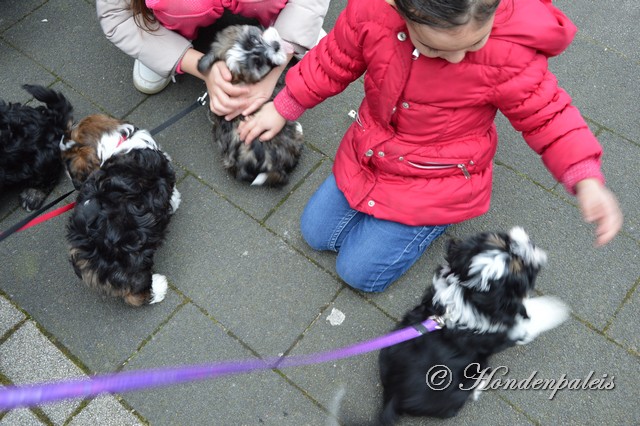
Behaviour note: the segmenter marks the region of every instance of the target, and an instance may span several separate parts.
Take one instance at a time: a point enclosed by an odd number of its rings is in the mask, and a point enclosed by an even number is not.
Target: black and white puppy
[[[41,86],[24,84],[23,88],[35,98],[46,105],[33,107],[16,103],[6,103],[0,99],[0,193],[6,188],[20,188],[20,205],[27,210],[34,210],[40,207],[57,182],[63,169],[60,157],[59,143],[65,131],[71,123],[73,107],[62,94]]]
[[[116,297],[122,297],[128,305],[137,306],[159,302],[164,299],[167,289],[167,279],[162,275],[152,273],[155,251],[163,242],[171,215],[179,206],[181,196],[175,187],[176,181],[175,173],[168,156],[162,152],[147,130],[138,130],[131,124],[103,115],[93,115],[84,119],[72,128],[60,145],[62,156],[74,185],[80,191],[69,223],[67,235],[70,261],[77,275],[89,286]]]
[[[213,137],[221,152],[223,165],[235,179],[249,182],[253,185],[283,186],[288,182],[290,173],[298,163],[303,145],[302,125],[296,122],[287,122],[284,128],[271,140],[262,142],[255,140],[249,145],[240,140],[237,128],[244,117],[237,117],[230,121],[210,113],[213,124]],[[233,77],[232,84],[251,84],[260,81],[274,68],[284,64],[287,59],[280,37],[274,27],[263,30],[255,26],[247,25],[233,25],[219,32],[208,53],[201,58],[198,64],[200,72],[206,73],[217,60],[224,60]],[[272,97],[283,87],[282,78]]]
[[[400,415],[425,416],[444,418],[455,416],[471,394],[476,399],[480,390],[478,373],[488,367],[488,360],[491,355],[511,346],[530,342],[540,334],[557,326],[568,318],[569,308],[557,299],[550,297],[526,298],[534,288],[537,273],[546,263],[546,253],[533,244],[523,229],[515,227],[509,233],[493,232],[481,233],[462,241],[454,240],[449,242],[445,262],[438,269],[420,304],[406,314],[397,329],[419,324],[433,315],[444,319],[444,328],[421,336],[417,338],[382,350],[379,359],[380,375],[383,386],[383,406],[380,419],[382,424],[393,424]],[[432,367],[446,372],[446,379],[452,382],[442,390],[440,386],[430,386],[428,374],[436,372]]]

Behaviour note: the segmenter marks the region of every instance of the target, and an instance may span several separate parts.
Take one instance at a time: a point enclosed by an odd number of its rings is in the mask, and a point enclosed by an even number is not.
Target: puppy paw
[[[38,209],[43,203],[46,198],[47,193],[41,190],[33,188],[28,188],[20,193],[20,203],[22,207],[27,211],[32,211]]]
[[[486,389],[489,382],[489,377],[486,376],[488,375],[484,375],[477,387],[474,388],[471,397],[473,401],[477,401],[480,397],[481,393]]]
[[[171,214],[172,214],[176,211],[179,206],[181,202],[181,195],[178,190],[174,186],[170,201],[171,209]]]
[[[522,300],[526,310],[529,318],[520,320],[509,333],[510,338],[520,345],[527,344],[544,332],[548,331],[558,326],[567,320],[570,314],[570,308],[563,302],[555,297],[544,296]]]
[[[158,274],[153,274],[152,279],[152,285],[151,296],[149,304],[152,304],[160,302],[165,298],[167,291],[168,287],[168,283],[166,277],[162,275]]]

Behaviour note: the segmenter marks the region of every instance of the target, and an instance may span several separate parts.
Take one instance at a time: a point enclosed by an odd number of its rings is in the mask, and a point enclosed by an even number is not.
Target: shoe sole
[[[138,85],[136,81],[134,80],[132,85],[136,88],[135,89],[142,93],[150,95],[156,94],[160,92],[166,88],[169,84],[171,80],[169,80],[164,84],[156,89],[151,89]]]

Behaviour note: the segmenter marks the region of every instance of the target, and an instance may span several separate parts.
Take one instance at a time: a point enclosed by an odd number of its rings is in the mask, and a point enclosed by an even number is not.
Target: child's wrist
[[[578,184],[587,181],[593,181],[601,186],[604,185],[604,177],[601,171],[600,162],[596,159],[587,159],[575,164],[567,169],[561,178],[561,182],[569,193],[575,195],[576,193]]]
[[[595,189],[599,188],[603,186],[602,182],[598,179],[594,178],[588,178],[580,181],[576,183],[574,187],[576,192],[577,193],[582,192],[580,191]]]
[[[299,104],[295,98],[291,94],[286,86],[273,100],[274,106],[276,110],[284,119],[288,120],[293,121],[297,119],[305,112],[306,108]]]
[[[204,75],[198,71],[197,65],[199,60],[204,54],[193,48],[187,49],[176,67],[176,72],[181,74],[186,73],[193,75],[201,79],[205,79]]]

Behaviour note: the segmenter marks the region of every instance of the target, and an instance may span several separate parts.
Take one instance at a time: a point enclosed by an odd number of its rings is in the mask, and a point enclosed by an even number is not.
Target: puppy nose
[[[272,44],[272,48],[276,51],[280,50],[280,43],[278,41],[274,41]]]

